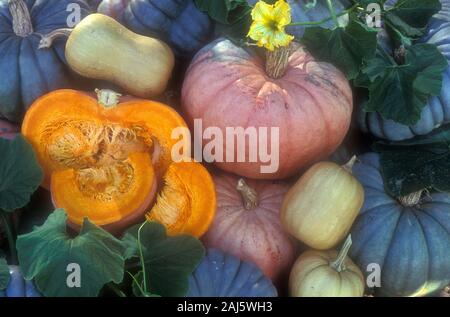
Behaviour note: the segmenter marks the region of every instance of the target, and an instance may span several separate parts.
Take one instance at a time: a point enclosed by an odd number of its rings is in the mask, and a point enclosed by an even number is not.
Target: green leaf
[[[13,140],[0,139],[0,151],[1,155],[0,164],[0,209],[11,212],[16,209],[24,207],[29,201],[31,196],[39,186],[43,178],[43,174],[41,169],[37,162],[36,157],[30,144],[20,135]]]
[[[441,4],[439,0],[400,0],[391,8],[385,12],[384,17],[385,26],[389,34],[390,34],[397,46],[403,45],[407,46],[412,45],[412,41],[420,37],[425,33],[427,24],[432,16],[441,10]]]
[[[104,230],[91,223],[86,218],[78,236],[72,237],[67,233],[66,228],[67,217],[64,210],[58,209],[48,217],[47,221],[41,227],[36,227],[33,232],[18,237],[17,246],[19,260],[25,279],[34,279],[37,287],[44,295],[50,297],[59,296],[66,297],[71,296],[84,297],[97,296],[101,288],[108,282],[120,283],[123,279],[124,269],[124,255],[125,248],[122,242]],[[81,287],[72,287],[70,283],[73,271],[68,270],[69,263],[79,265],[81,272],[80,279]]]
[[[5,259],[4,258],[0,258],[0,291],[6,289],[9,283],[10,277],[10,275],[9,268]]]
[[[367,88],[369,89],[369,100],[364,111],[371,112],[377,111],[386,119],[390,119],[405,125],[412,126],[420,120],[422,109],[425,106],[430,95],[439,95],[442,87],[442,74],[448,66],[448,62],[435,46],[430,44],[417,44],[410,47],[406,52],[404,65],[398,65],[393,58],[381,49],[378,50],[375,58],[367,62],[367,67],[363,68],[363,73],[369,77],[370,83]]]
[[[199,240],[191,236],[185,235],[170,237],[166,235],[166,231],[164,226],[155,222],[146,223],[142,228],[140,236],[146,274],[146,279],[148,288],[146,292],[166,297],[171,296],[184,296],[188,290],[188,277],[195,269],[200,262],[204,255],[204,248]],[[134,226],[126,232],[123,238],[123,242],[127,247],[126,258],[139,257],[138,242],[138,230],[140,226]]]
[[[251,25],[251,13],[252,7],[248,5],[247,0],[216,0],[212,1],[208,0],[195,0],[197,7],[208,14],[212,19],[216,21],[216,35],[225,36],[237,42],[245,38]]]
[[[133,294],[137,297],[161,297],[160,295],[154,294],[147,292],[144,291],[143,275],[143,271],[139,271],[134,277],[132,287]]]
[[[377,30],[368,27],[363,23],[359,22],[355,17],[352,17],[348,25],[344,28],[336,28],[332,30],[316,27],[307,28],[303,37],[302,41],[313,55],[318,59],[332,63],[345,73],[348,79],[354,79],[359,75],[364,60],[372,59],[376,51],[377,41]]]
[[[197,7],[202,11],[206,12],[211,18],[217,22],[224,24],[233,24],[248,15],[252,8],[248,5],[247,0],[213,0],[215,1],[207,0],[195,0]]]
[[[381,173],[384,179],[384,183],[387,191],[395,197],[401,197],[420,190],[427,189],[432,189],[441,192],[446,192],[450,191],[450,124],[439,129],[427,136],[418,137],[408,141],[385,143],[387,142],[379,142],[374,145],[374,150],[380,154]]]

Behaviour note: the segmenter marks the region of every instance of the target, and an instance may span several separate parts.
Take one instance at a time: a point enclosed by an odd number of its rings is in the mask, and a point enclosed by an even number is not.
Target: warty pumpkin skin
[[[353,245],[350,251],[350,256],[366,275],[370,273],[365,271],[368,265],[374,263],[379,265],[381,270],[381,288],[375,288],[376,295],[385,296],[420,296],[432,293],[445,287],[450,281],[450,195],[446,193],[437,193],[413,195],[401,198],[395,198],[385,193],[378,154],[369,153],[360,157],[353,169],[353,174],[363,185],[365,193],[365,201],[360,213],[352,229]]]
[[[148,221],[157,221],[166,226],[168,235],[189,234],[196,237],[202,236],[209,228],[214,218],[216,211],[216,196],[214,183],[212,178],[208,171],[200,163],[194,162],[180,162],[171,164],[164,176],[164,184],[158,196],[156,203],[147,215]]]
[[[67,41],[65,55],[68,63],[73,70],[84,77],[110,81],[124,89],[128,93],[137,97],[147,98],[159,95],[165,90],[171,75],[174,65],[174,56],[170,48],[162,41],[152,38],[139,35],[129,30],[112,18],[105,15],[96,13],[88,16],[71,31]],[[67,36],[68,30],[60,30],[43,37],[40,44],[43,48],[51,46],[54,40],[61,36]]]
[[[117,94],[111,91],[98,91],[98,100],[87,93],[70,90],[59,90],[46,95],[37,100],[27,112],[21,131],[35,149],[38,159],[45,173],[44,187],[49,188],[51,178],[51,192],[56,207],[67,209],[69,221],[76,226],[81,224],[84,216],[88,216],[95,223],[113,231],[118,230],[136,222],[145,215],[156,194],[158,178],[162,177],[171,162],[171,146],[177,141],[170,138],[172,129],[186,126],[182,118],[171,107],[155,102],[127,97],[121,104]],[[152,165],[158,169],[157,175]]]
[[[317,163],[306,172],[289,191],[285,196],[281,210],[281,222],[286,231],[312,248],[320,250],[326,250],[336,246],[348,233],[364,202],[364,191],[362,186],[351,173],[351,168],[353,160],[346,166],[342,167],[334,163],[328,162]]]
[[[124,24],[136,33],[148,36],[154,36],[163,40],[171,45],[177,56],[189,58],[208,42],[210,37],[213,25],[208,15],[198,9],[193,0],[130,0],[126,8],[123,13],[123,20]]]
[[[352,109],[352,94],[349,84],[344,75],[329,63],[318,62],[301,46],[294,44],[285,75],[278,79],[272,79],[266,74],[263,61],[254,53],[236,45],[226,39],[219,39],[204,48],[196,55],[187,72],[182,91],[182,107],[191,126],[195,119],[202,119],[203,128],[218,127],[226,136],[226,128],[269,128],[279,128],[279,140],[275,140],[279,145],[279,170],[273,173],[261,173],[261,166],[268,165],[260,160],[253,162],[248,161],[249,145],[246,141],[246,162],[237,162],[237,154],[233,162],[216,162],[217,166],[224,170],[246,177],[258,179],[278,179],[291,176],[304,167],[326,157],[334,151],[342,141],[350,125]],[[223,153],[235,152],[235,145],[224,141]],[[270,147],[271,138],[269,135],[267,147]],[[210,141],[203,139],[203,146]]]
[[[21,122],[27,108],[39,97],[50,91],[61,88],[69,87],[71,83],[70,72],[65,64],[64,51],[65,41],[59,41],[50,49],[43,50],[38,49],[40,38],[39,34],[46,34],[58,28],[67,27],[67,20],[71,12],[66,10],[69,4],[79,5],[82,19],[91,12],[86,2],[79,0],[17,0],[13,1],[0,1],[0,118],[5,118],[13,122]]]
[[[365,280],[361,271],[346,254],[351,245],[351,238],[348,238],[342,249],[339,253],[335,251],[306,251],[298,258],[293,266],[290,276],[289,283],[289,290],[290,296],[297,297],[363,297],[365,286]]]
[[[242,260],[254,263],[263,271],[265,275],[277,283],[283,278],[294,259],[295,249],[294,243],[284,231],[279,220],[279,213],[283,197],[288,189],[288,184],[269,181],[246,180],[224,173],[219,173],[214,176],[217,195],[217,213],[212,225],[203,240],[207,247],[219,249],[238,257]]]

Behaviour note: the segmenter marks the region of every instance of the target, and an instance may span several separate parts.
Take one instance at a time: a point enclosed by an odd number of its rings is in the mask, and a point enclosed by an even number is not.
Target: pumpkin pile
[[[450,124],[450,0],[424,0],[423,6],[415,2],[388,0],[380,7],[381,17],[372,16],[366,1],[248,0],[0,0],[0,149],[5,158],[0,161],[0,297],[69,296],[307,297],[438,296],[450,283]],[[87,283],[77,281],[76,270]],[[56,283],[67,278],[67,286]]]

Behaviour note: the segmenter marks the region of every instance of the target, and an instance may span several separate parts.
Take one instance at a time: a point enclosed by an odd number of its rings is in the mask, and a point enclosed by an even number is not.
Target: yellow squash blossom
[[[285,32],[285,27],[291,23],[291,9],[288,3],[284,0],[279,0],[274,5],[270,5],[260,0],[254,7],[251,14],[253,21],[247,36],[256,41],[258,46],[264,47],[272,52],[275,48],[288,46],[294,38],[293,36],[289,35]]]

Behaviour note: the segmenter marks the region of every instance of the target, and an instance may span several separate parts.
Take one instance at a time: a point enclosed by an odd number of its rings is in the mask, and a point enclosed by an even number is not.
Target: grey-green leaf
[[[318,59],[332,63],[345,73],[348,79],[355,79],[358,75],[363,64],[363,61],[372,59],[375,53],[377,44],[377,31],[356,20],[353,16],[348,25],[344,28],[341,27],[331,30],[319,27],[313,27],[307,28],[303,37],[302,41],[313,55]]]
[[[66,230],[67,217],[64,210],[58,209],[48,217],[47,221],[41,226],[36,228],[33,232],[18,237],[17,246],[19,260],[25,279],[34,279],[37,288],[46,296],[65,296],[88,297],[97,296],[102,287],[109,282],[121,283],[124,273],[124,246],[121,241],[117,239],[107,232],[85,219],[80,234],[72,238]],[[77,274],[80,268],[79,280]],[[80,285],[76,284],[80,280]]]
[[[382,142],[375,144],[374,149],[380,153],[380,158],[381,172],[383,176],[386,189],[393,197],[401,197],[420,190],[429,189],[444,192],[450,191],[450,126],[448,125],[435,131],[429,135],[415,138],[407,141],[386,143]]]
[[[43,173],[37,161],[31,145],[19,134],[14,140],[8,140],[0,138],[0,151],[1,155],[0,164],[0,209],[7,211],[13,211],[26,205],[29,201],[31,196],[39,186],[43,178]]]
[[[140,240],[145,266],[148,288],[147,292],[163,296],[184,296],[188,290],[188,280],[189,276],[195,269],[203,257],[205,252],[203,246],[199,240],[191,236],[185,235],[170,237],[166,235],[166,231],[163,225],[155,222],[151,222],[146,224],[142,227]],[[126,253],[127,257],[138,256],[138,230],[140,226],[135,226],[128,230],[123,239],[128,249]]]
[[[387,54],[379,49],[375,58],[367,62],[367,67],[362,71],[370,78],[371,82],[368,86],[369,92],[369,101],[365,107],[365,111],[370,112],[378,111],[385,119],[390,119],[408,126],[414,125],[419,120],[423,108],[426,104],[429,96],[434,95],[439,95],[442,87],[442,74],[448,66],[448,62],[435,46],[430,44],[418,44],[408,47],[405,58],[405,64],[399,65]]]

